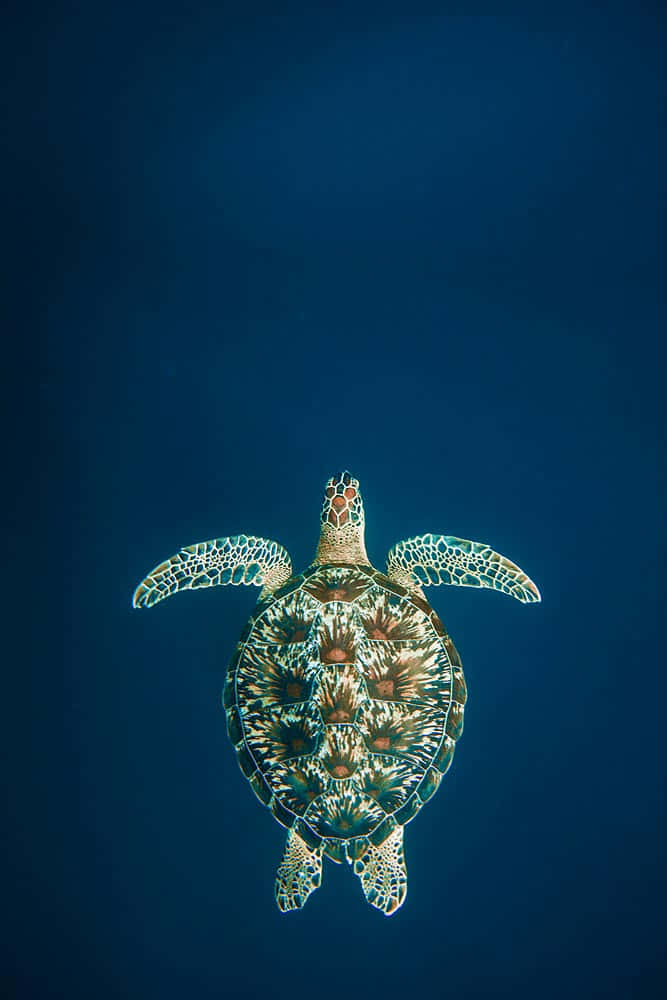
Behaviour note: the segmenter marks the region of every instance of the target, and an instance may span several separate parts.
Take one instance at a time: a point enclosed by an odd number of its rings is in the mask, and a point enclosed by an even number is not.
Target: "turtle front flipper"
[[[292,573],[291,560],[285,548],[275,541],[253,536],[240,535],[220,538],[184,547],[177,554],[155,567],[137,587],[133,596],[133,607],[150,607],[167,597],[180,591],[227,584],[263,586],[262,596],[271,593],[289,579]]]
[[[281,863],[278,867],[275,886],[275,896],[278,905],[282,912],[302,908],[311,893],[320,886],[322,869],[322,849],[311,849],[292,827],[288,832],[285,850]]]
[[[453,537],[434,534],[426,534],[397,543],[390,549],[387,559],[387,576],[394,581],[411,589],[443,584],[492,588],[507,594],[524,603],[537,602],[541,600],[539,589],[518,566],[483,543]]]
[[[354,862],[354,871],[359,876],[366,899],[371,905],[380,910],[387,916],[391,915],[399,909],[405,900],[407,891],[407,875],[403,847],[403,826],[398,825],[379,847],[369,842],[366,852]]]

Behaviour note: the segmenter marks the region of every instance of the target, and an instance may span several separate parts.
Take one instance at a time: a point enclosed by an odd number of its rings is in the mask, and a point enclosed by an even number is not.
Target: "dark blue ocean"
[[[20,558],[21,600],[6,625],[9,788],[4,852],[9,929],[3,935],[3,995],[14,998],[273,998],[655,998],[666,993],[665,442],[667,20],[655,5],[614,4],[565,16],[535,4],[524,14],[465,16],[315,5],[137,3],[14,5],[5,32],[7,212],[12,223],[9,339],[23,355],[30,395],[5,420],[7,451],[29,461],[10,489],[17,501],[8,546]],[[365,501],[369,558],[380,569],[393,542],[428,531],[485,541],[520,565],[541,588],[543,603],[526,606],[494,592],[441,586],[427,592],[460,651],[469,687],[465,732],[438,794],[406,829],[408,901],[390,920],[368,907],[352,870],[325,861],[323,884],[300,913],[281,915],[272,896],[285,833],[253,796],[228,741],[220,697],[228,662],[258,594],[255,588],[222,587],[179,595],[146,612],[130,609],[132,590],[151,567],[187,544],[241,531],[279,540],[300,570],[314,558],[324,481],[342,467],[359,477]]]

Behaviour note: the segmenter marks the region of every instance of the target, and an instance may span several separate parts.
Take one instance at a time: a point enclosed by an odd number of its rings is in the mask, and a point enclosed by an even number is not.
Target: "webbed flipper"
[[[264,586],[263,595],[271,593],[289,579],[292,573],[291,560],[285,548],[275,541],[253,536],[240,535],[220,538],[184,547],[177,554],[155,567],[137,587],[133,596],[133,607],[150,607],[167,597],[180,591],[226,584]]]
[[[541,600],[538,588],[518,566],[483,543],[438,534],[427,534],[396,543],[387,555],[387,575],[394,581],[411,589],[443,584],[491,588],[507,594],[524,603],[537,602]]]
[[[359,876],[366,899],[373,906],[388,916],[397,911],[405,900],[407,891],[407,875],[403,847],[403,827],[398,825],[380,846],[369,845],[366,852],[354,862],[354,871]]]
[[[275,895],[278,906],[283,912],[303,907],[309,895],[321,884],[322,862],[322,850],[310,848],[293,828],[288,831],[285,851],[277,872],[275,887]]]

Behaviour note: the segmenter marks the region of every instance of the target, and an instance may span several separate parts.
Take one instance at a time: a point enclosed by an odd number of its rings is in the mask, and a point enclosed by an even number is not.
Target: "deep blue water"
[[[231,6],[138,3],[14,10],[8,58],[10,214],[16,222],[11,331],[40,394],[40,446],[21,418],[7,424],[8,448],[32,456],[9,545],[19,551],[29,590],[10,625],[8,677],[12,784],[7,843],[11,932],[4,936],[7,997],[195,997],[658,997],[665,992],[664,564],[665,554],[665,18],[630,4],[594,14],[460,17],[308,11],[288,3],[280,16]],[[257,592],[232,587],[184,594],[148,612],[130,611],[131,591],[147,570],[185,544],[239,531],[277,538],[302,569],[315,553],[322,485],[341,466],[360,477],[366,503],[368,555],[379,568],[394,541],[430,530],[486,541],[521,565],[542,589],[543,604],[526,607],[495,593],[441,587],[428,593],[461,652],[470,690],[465,732],[439,793],[405,831],[410,890],[404,908],[389,921],[369,908],[350,869],[326,864],[322,887],[299,914],[280,915],[271,893],[285,834],[253,797],[227,740],[219,698],[227,663]],[[24,524],[23,514],[39,502],[42,520]]]

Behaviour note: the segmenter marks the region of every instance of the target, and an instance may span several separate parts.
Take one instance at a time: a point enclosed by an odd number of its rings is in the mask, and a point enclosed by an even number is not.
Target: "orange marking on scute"
[[[335,647],[325,653],[325,658],[328,662],[337,663],[344,662],[348,657],[347,651],[339,647]]]
[[[380,697],[392,698],[394,693],[394,681],[390,679],[384,679],[376,682],[375,689]]]
[[[295,752],[299,752],[305,749],[306,744],[304,738],[296,737],[291,740],[291,744],[292,748]]]
[[[335,495],[332,500],[332,505],[338,509],[346,505],[346,501],[344,497],[340,495]]]
[[[327,721],[331,723],[344,723],[349,721],[350,717],[349,713],[344,710],[340,709],[335,709],[330,713],[329,713]]]
[[[297,629],[292,635],[290,641],[294,643],[295,642],[302,642],[305,638],[305,633],[302,629]]]
[[[347,590],[343,588],[333,588],[328,590],[327,595],[327,601],[345,600],[347,594]]]
[[[375,628],[370,630],[369,634],[369,638],[377,640],[387,640],[387,634],[380,629]]]
[[[344,496],[350,500],[355,498],[357,494],[356,491],[353,487],[349,487],[344,490]]]
[[[372,745],[379,750],[388,750],[390,747],[390,738],[387,736],[378,736],[372,741]]]
[[[351,773],[350,769],[345,765],[339,764],[334,766],[331,773],[336,777],[341,778],[348,777]]]
[[[296,682],[288,682],[286,689],[287,693],[290,698],[298,698],[301,696],[303,689],[302,685]]]

